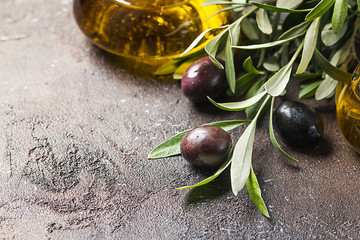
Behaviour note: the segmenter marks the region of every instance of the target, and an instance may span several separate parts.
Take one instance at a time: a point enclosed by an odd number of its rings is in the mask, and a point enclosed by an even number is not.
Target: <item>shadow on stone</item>
[[[318,143],[311,147],[291,147],[291,150],[295,152],[298,152],[305,155],[314,156],[323,156],[321,157],[329,156],[332,154],[333,150],[333,146],[331,141],[330,141],[326,138],[322,138]]]
[[[188,206],[199,203],[209,201],[207,200],[215,199],[223,195],[229,191],[231,187],[230,179],[230,175],[229,168],[228,167],[222,174],[212,181],[202,186],[194,188],[188,193],[186,200],[186,205]],[[207,177],[210,176],[209,174]]]

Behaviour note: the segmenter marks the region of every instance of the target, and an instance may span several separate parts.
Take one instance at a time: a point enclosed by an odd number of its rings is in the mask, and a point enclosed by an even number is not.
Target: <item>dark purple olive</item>
[[[324,128],[323,120],[320,115],[311,108],[304,104],[299,102],[289,101],[285,101],[277,108],[274,114],[274,126],[277,131],[287,144],[294,146],[303,147],[310,146],[314,144],[319,141],[323,134]]]
[[[226,77],[225,70],[219,68],[213,63],[209,57],[205,57],[193,63],[185,72],[182,78],[181,83],[181,88],[185,96],[191,100],[195,102],[206,102],[208,96],[215,100],[225,95],[228,88],[228,85]],[[223,66],[225,62],[220,59],[217,59]]]
[[[218,127],[214,126],[201,126],[193,129],[188,132],[183,138],[180,145],[181,153],[184,159],[190,163],[195,166],[206,167],[212,167],[219,166],[226,160],[229,153],[231,149],[232,144],[231,139],[228,133],[222,129]]]

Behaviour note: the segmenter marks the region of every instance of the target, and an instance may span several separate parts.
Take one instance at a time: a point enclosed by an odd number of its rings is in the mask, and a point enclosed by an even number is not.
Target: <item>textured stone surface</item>
[[[156,160],[147,160],[147,155],[151,149],[162,141],[178,132],[203,123],[227,119],[245,118],[241,113],[228,113],[195,106],[182,96],[178,83],[163,83],[132,74],[121,67],[118,59],[92,46],[77,28],[72,15],[72,2],[68,0],[16,0],[12,1],[0,0],[0,17],[2,24],[0,33],[0,238],[9,239],[261,239],[360,239],[360,186],[359,181],[360,157],[346,145],[337,127],[333,100],[316,103],[311,100],[305,102],[317,109],[325,119],[325,137],[320,145],[308,150],[284,148],[301,162],[295,163],[289,162],[274,149],[269,141],[267,129],[267,117],[260,123],[256,135],[253,158],[253,165],[263,192],[263,196],[271,214],[271,220],[266,219],[257,211],[245,190],[235,196],[231,193],[228,174],[224,174],[213,183],[193,190],[175,191],[175,187],[194,183],[208,176],[210,172],[192,168],[179,157]],[[231,133],[234,141],[239,137],[244,127]],[[289,89],[290,96],[296,96],[297,86]]]

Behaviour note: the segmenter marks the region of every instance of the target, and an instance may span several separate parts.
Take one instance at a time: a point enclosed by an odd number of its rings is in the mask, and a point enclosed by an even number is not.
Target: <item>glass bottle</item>
[[[228,19],[227,14],[223,12],[210,17],[214,13],[221,9],[221,7],[214,5],[202,7],[201,4],[206,0],[74,0],[74,14],[77,24],[86,36],[90,38],[95,45],[110,52],[126,58],[132,58],[133,60],[153,64],[179,56],[192,42],[200,33],[209,28],[218,27],[227,23]],[[204,41],[213,37],[214,32],[206,34]]]
[[[351,81],[345,85],[341,91],[337,100],[337,118],[338,124],[343,136],[347,141],[354,149],[360,153],[360,63],[355,70],[352,77]]]

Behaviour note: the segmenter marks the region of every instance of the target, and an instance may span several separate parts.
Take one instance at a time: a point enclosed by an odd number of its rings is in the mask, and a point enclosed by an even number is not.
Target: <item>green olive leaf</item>
[[[190,45],[182,54],[181,56],[183,56],[190,52],[191,50],[197,46],[207,33],[213,30],[218,29],[226,28],[228,26],[220,26],[222,27],[215,28],[211,28],[207,29],[204,31],[198,36],[197,37]]]
[[[335,2],[335,0],[322,0],[306,15],[305,20],[313,20],[319,17],[320,17],[327,11],[332,7]]]
[[[244,18],[240,18],[232,24],[231,25],[229,28],[229,33],[231,36],[231,46],[239,44],[238,43],[240,38],[241,32],[241,22],[242,22]]]
[[[267,95],[264,95],[260,100],[253,105],[245,109],[245,112],[248,119],[254,119],[258,113],[260,114],[262,113],[259,113],[259,109],[261,108],[265,100],[266,102]],[[262,83],[266,80],[264,79],[263,81],[259,81],[259,84],[257,83],[255,84],[257,85],[260,86],[260,87],[257,92],[258,93],[259,93],[265,90],[265,88],[263,84],[260,85]]]
[[[296,38],[300,36],[301,36],[306,33],[307,29],[311,22],[312,21],[305,21],[301,23],[295,26],[294,26],[281,35],[278,39],[278,40],[293,39],[294,37]]]
[[[253,2],[249,2],[253,5],[259,8],[261,8],[270,11],[282,12],[291,13],[307,12],[311,10],[308,9],[303,9],[295,10],[287,8],[282,8],[271,5],[263,4],[264,3]]]
[[[250,23],[246,18],[241,22],[241,26],[242,32],[249,40],[257,40],[259,38],[259,34],[258,31],[255,31],[255,24]]]
[[[315,93],[315,98],[316,100],[320,100],[331,97],[335,92],[337,85],[338,82],[332,78],[328,75],[326,75],[324,80],[321,83],[317,89]]]
[[[252,73],[246,73],[237,79],[235,91],[234,95],[233,93],[232,95],[230,91],[226,94],[234,96],[238,96],[242,93],[249,90],[253,85],[255,81],[259,76],[258,74]]]
[[[296,74],[302,73],[306,70],[311,60],[316,47],[319,30],[320,18],[316,18],[311,24],[305,35],[304,44],[301,60],[297,70]]]
[[[276,3],[276,7],[280,8],[291,9],[295,8],[296,7],[302,3],[304,1],[302,0],[290,0],[292,1],[286,0],[277,0]]]
[[[228,29],[226,29],[212,39],[206,44],[204,49],[216,66],[220,68],[220,69],[224,69],[224,68],[220,62],[216,60],[216,55],[222,42],[225,41],[226,41],[228,33]]]
[[[255,205],[262,214],[268,218],[270,218],[270,216],[268,210],[264,201],[262,198],[261,194],[261,190],[255,174],[252,167],[250,169],[250,174],[246,182],[246,186],[249,194],[251,198]]]
[[[268,95],[262,106],[259,110],[256,116],[247,127],[235,145],[231,159],[230,173],[232,190],[235,196],[243,189],[249,176],[250,172],[252,157],[254,139],[256,128],[256,123],[259,116],[262,110],[270,97]]]
[[[347,16],[348,8],[348,0],[336,0],[335,3],[332,18],[332,27],[335,34],[339,33],[342,28],[344,23]]]
[[[292,58],[289,62],[288,64],[283,67],[270,78],[265,84],[265,88],[268,94],[272,96],[277,96],[281,95],[284,91],[290,79],[292,66],[295,60],[299,54],[303,46],[304,41],[302,43],[294,54]]]
[[[243,8],[243,6],[232,6],[230,7],[225,7],[217,11],[209,16],[206,20],[207,20],[216,15],[222,12],[230,11],[240,9],[238,8]]]
[[[315,93],[315,100],[319,100],[327,98],[332,97],[335,92],[338,82],[329,76],[330,75],[325,74],[325,78],[321,83],[317,89]],[[332,56],[330,62],[332,65],[337,66],[340,60],[341,60],[342,54],[347,52],[347,49],[348,48],[344,47],[340,49]]]
[[[245,130],[239,139],[234,148],[233,154],[231,160],[231,166],[230,170],[231,178],[231,184],[234,195],[237,195],[239,191],[241,191],[245,185],[247,180],[249,176],[251,164],[252,155],[254,139],[256,127],[256,120],[255,118]]]
[[[214,100],[209,97],[208,98],[215,106],[221,109],[229,111],[240,111],[245,109],[253,105],[259,101],[266,93],[266,91],[264,91],[250,98],[243,101],[238,102],[220,103],[215,102]]]
[[[322,75],[322,73],[304,73],[300,74],[295,74],[294,77],[299,79],[303,80],[316,79],[314,78],[320,79]]]
[[[229,86],[230,91],[233,93],[235,93],[236,81],[236,76],[234,63],[233,54],[232,47],[231,49],[232,43],[232,35],[230,30],[229,33],[227,43],[225,49],[225,60],[226,58],[225,66],[225,70],[227,79]]]
[[[243,65],[244,71],[245,69],[248,73],[252,73],[260,75],[261,73],[254,67],[251,56],[250,56],[244,61]]]
[[[271,72],[275,72],[279,70],[280,69],[280,65],[278,61],[279,60],[275,58],[277,57],[271,56],[265,60],[263,64],[263,66],[267,71]]]
[[[249,45],[233,46],[233,48],[248,50],[251,50],[260,49],[274,47],[285,43],[295,39],[303,35],[304,34],[299,34],[286,39],[279,40],[271,42],[258,44]]]
[[[323,80],[318,80],[320,81],[310,82],[312,83],[303,84],[299,87],[303,88],[299,91],[299,99],[303,99],[310,98],[314,96],[315,96],[315,94],[316,90]]]
[[[263,9],[260,8],[257,12],[256,16],[256,20],[259,28],[263,33],[268,34],[268,35],[272,33],[272,26],[269,19],[267,12]]]
[[[349,73],[343,71],[332,65],[320,52],[316,49],[314,53],[314,57],[318,65],[323,69],[325,73],[334,79],[341,82],[346,82],[350,80],[352,75]]]
[[[299,161],[292,157],[283,150],[280,146],[275,137],[273,125],[273,115],[274,103],[275,97],[272,97],[270,111],[269,128],[269,132],[271,141],[274,147],[284,156],[290,160],[297,162],[297,161]]]
[[[329,23],[327,24],[326,24],[321,32],[321,38],[323,43],[327,46],[331,46],[337,43],[345,34],[348,29],[346,25],[343,26],[339,32],[335,34],[333,30],[332,25],[333,24]]]
[[[187,132],[191,130],[192,129],[188,129],[188,130],[182,132],[168,139],[156,147],[149,153],[148,158],[149,159],[153,159],[164,158],[172,156],[179,155],[180,153],[180,143],[182,139]],[[206,125],[218,126],[219,127],[228,132],[232,130],[249,122],[248,120],[230,120],[226,121],[222,121],[205,124]]]

